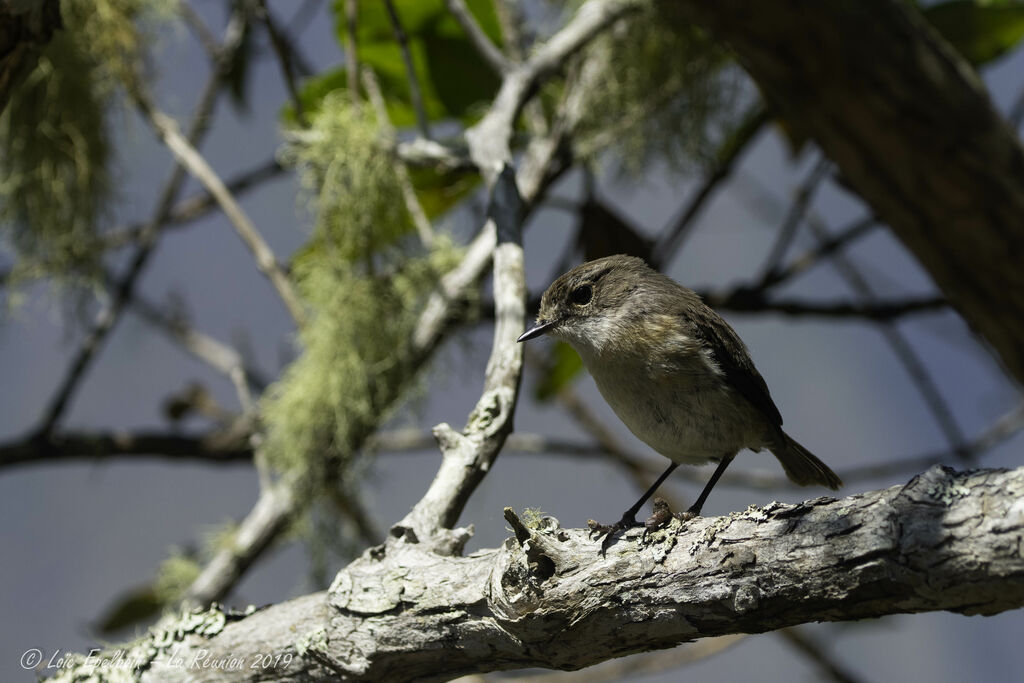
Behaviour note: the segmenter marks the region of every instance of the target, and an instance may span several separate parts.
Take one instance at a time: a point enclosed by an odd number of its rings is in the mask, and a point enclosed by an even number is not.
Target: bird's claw
[[[635,516],[627,513],[617,522],[610,525],[604,525],[599,523],[594,520],[588,520],[588,527],[590,531],[591,538],[595,540],[604,536],[600,552],[603,556],[611,544],[614,536],[617,532],[635,528],[643,525],[635,520]]]

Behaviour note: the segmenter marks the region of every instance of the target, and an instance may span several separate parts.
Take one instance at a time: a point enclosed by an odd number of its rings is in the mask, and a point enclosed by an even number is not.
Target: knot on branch
[[[510,429],[511,408],[514,404],[514,392],[506,387],[499,387],[484,394],[479,401],[470,415],[463,434],[465,438],[480,438],[489,439],[504,429]]]
[[[492,580],[494,598],[501,610],[510,618],[520,617],[530,613],[539,607],[545,583],[554,576],[576,569],[579,565],[578,558],[567,544],[570,539],[568,534],[553,517],[527,512],[525,523],[511,507],[505,507],[503,516],[513,529],[516,538],[506,541],[506,548],[511,549],[517,544],[522,553],[513,552],[508,555],[508,562],[497,565]]]

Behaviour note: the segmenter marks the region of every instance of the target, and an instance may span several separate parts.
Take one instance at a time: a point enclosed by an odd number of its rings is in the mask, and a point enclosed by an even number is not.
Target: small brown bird
[[[523,342],[546,333],[569,344],[577,351],[607,402],[632,433],[673,463],[615,525],[595,527],[606,536],[605,548],[616,530],[639,526],[635,518],[641,507],[678,465],[719,462],[714,474],[686,515],[698,516],[709,493],[733,458],[744,447],[756,452],[767,449],[779,460],[789,479],[800,485],[819,484],[834,490],[843,483],[831,469],[782,430],[782,417],[738,334],[694,292],[650,268],[641,259],[618,254],[586,263],[560,276],[543,294],[536,324],[518,339]]]

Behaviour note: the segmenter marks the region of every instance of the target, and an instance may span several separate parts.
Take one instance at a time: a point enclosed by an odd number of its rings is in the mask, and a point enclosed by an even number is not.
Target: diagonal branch
[[[749,146],[770,118],[760,101],[744,116],[740,125],[729,137],[718,151],[716,160],[712,170],[692,198],[685,203],[669,226],[664,229],[655,247],[651,252],[655,267],[659,269],[664,268],[668,259],[677,253],[686,236],[695,224],[695,219],[720,185],[730,174],[740,156]]]
[[[429,123],[424,104],[419,80],[408,44],[408,39],[392,0],[383,0],[385,4],[395,37],[398,44],[405,67],[411,102],[415,114],[420,135],[427,140],[431,138]]]
[[[454,16],[480,55],[497,74],[503,75],[512,69],[512,65],[482,29],[463,0],[445,0],[450,13]]]
[[[224,183],[196,149],[180,132],[175,121],[164,113],[154,108],[150,102],[141,97],[137,99],[140,108],[161,138],[182,165],[201,182],[216,200],[239,235],[253,254],[257,267],[270,281],[298,326],[304,326],[306,319],[306,311],[283,268],[254,225],[228,190]]]
[[[433,227],[418,198],[405,162],[397,154],[392,163],[394,171],[399,183],[407,211],[412,219],[422,244],[428,248],[433,244],[434,238]],[[375,111],[378,124],[383,132],[388,147],[392,148],[396,145],[397,134],[388,114],[384,97],[374,73],[370,67],[362,69],[362,82],[368,98]]]
[[[217,200],[206,190],[180,200],[172,207],[163,224],[165,228],[176,225],[181,225],[195,220],[205,215],[217,207]],[[265,181],[275,178],[284,173],[284,168],[274,159],[270,159],[236,175],[225,181],[225,186],[232,195],[237,196],[255,188]],[[130,224],[122,228],[113,230],[102,235],[103,248],[109,249],[122,247],[141,240],[147,229],[147,224]]]

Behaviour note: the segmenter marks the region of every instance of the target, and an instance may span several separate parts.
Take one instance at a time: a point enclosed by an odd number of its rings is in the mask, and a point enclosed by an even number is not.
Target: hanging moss
[[[139,28],[140,20],[169,15],[169,0],[66,0],[60,4],[64,26],[44,48],[33,70],[16,86],[0,121],[0,234],[17,259],[11,277],[13,284],[26,278],[51,277],[64,282],[95,277],[102,252],[99,237],[116,194],[112,171],[114,147],[109,120],[122,88],[133,88],[142,69],[147,33]]]
[[[367,107],[353,107],[344,93],[332,93],[325,98],[319,110],[312,116],[309,130],[300,132],[297,141],[285,147],[280,155],[282,162],[297,168],[304,199],[315,218],[314,235],[309,247],[329,251],[332,258],[350,261],[365,258],[397,243],[400,238],[412,232],[412,225],[403,203],[400,184],[394,171],[390,151],[383,148],[381,132],[373,112]]]
[[[648,8],[628,18],[595,42],[585,58],[601,60],[602,69],[599,77],[589,92],[577,144],[581,156],[596,161],[607,151],[613,151],[625,172],[638,176],[654,161],[662,161],[675,171],[684,172],[711,159],[720,131],[729,128],[737,115],[741,76],[723,49],[701,30],[678,3],[655,3]]]
[[[349,471],[355,445],[370,425],[377,425],[409,385],[413,374],[410,340],[423,304],[443,273],[456,264],[459,251],[441,237],[428,252],[416,239],[390,155],[372,111],[352,106],[346,96],[328,96],[309,124],[282,153],[282,159],[298,168],[306,202],[314,216],[314,230],[309,242],[293,263],[292,273],[300,293],[313,312],[311,321],[299,332],[303,352],[264,397],[262,413],[267,434],[266,451],[269,461],[279,470],[301,469],[323,475],[313,479],[335,482]]]

